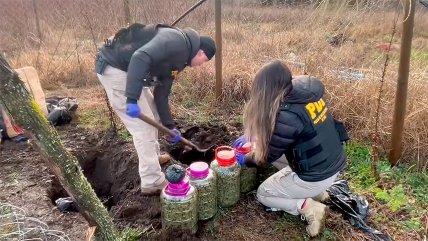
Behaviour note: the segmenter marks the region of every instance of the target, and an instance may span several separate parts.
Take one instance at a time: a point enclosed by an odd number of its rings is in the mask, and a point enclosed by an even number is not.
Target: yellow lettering
[[[315,105],[318,113],[322,113],[321,112],[323,108],[322,101],[317,101],[319,102],[315,102]]]
[[[314,104],[315,103],[310,103],[306,105],[306,109],[307,109],[312,119],[315,119],[316,117],[315,111],[316,107]]]

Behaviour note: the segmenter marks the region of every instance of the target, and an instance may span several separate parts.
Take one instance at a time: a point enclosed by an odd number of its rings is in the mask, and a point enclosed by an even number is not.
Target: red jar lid
[[[228,166],[234,164],[236,161],[236,155],[235,151],[232,147],[226,146],[221,146],[215,149],[215,157],[220,167],[221,166]]]
[[[236,150],[237,152],[242,154],[246,154],[250,153],[252,149],[252,145],[251,142],[249,142],[245,143],[242,147],[238,148],[236,148]]]

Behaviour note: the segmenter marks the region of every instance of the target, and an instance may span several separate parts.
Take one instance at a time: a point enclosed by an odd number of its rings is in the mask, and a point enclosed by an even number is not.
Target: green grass
[[[118,131],[118,136],[123,139],[127,142],[131,143],[133,140],[132,135],[125,129],[121,129],[119,130]]]
[[[76,122],[78,123],[78,127],[92,129],[107,129],[110,127],[110,123],[109,118],[106,112],[101,108],[95,108],[91,109],[85,109],[79,110],[76,115]]]
[[[376,187],[376,179],[371,169],[371,150],[367,147],[362,146],[354,143],[349,143],[346,147],[348,158],[348,168],[346,172],[346,176],[350,183],[351,187],[355,189],[358,193],[365,193],[366,191]]]
[[[388,221],[387,216],[394,215],[395,222],[389,224],[395,226],[403,230],[410,231],[421,232],[423,228],[422,218],[426,215],[426,209],[428,205],[428,178],[427,173],[419,173],[407,166],[403,164],[397,167],[391,167],[385,157],[379,161],[377,167],[380,177],[377,181],[371,170],[371,148],[357,143],[351,143],[346,147],[349,160],[345,177],[350,181],[350,186],[354,192],[364,196],[373,196],[376,202],[369,205],[378,205],[382,206],[382,213],[378,213],[374,220],[380,224]]]

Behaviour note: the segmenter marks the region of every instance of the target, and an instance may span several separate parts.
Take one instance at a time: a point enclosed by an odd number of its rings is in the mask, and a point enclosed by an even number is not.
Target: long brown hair
[[[275,126],[276,116],[281,102],[290,91],[292,88],[292,76],[290,70],[284,63],[279,60],[276,60],[263,66],[257,73],[252,84],[250,98],[245,107],[244,112],[244,124],[245,134],[254,144],[254,160],[260,164],[263,164],[267,158],[270,139]]]

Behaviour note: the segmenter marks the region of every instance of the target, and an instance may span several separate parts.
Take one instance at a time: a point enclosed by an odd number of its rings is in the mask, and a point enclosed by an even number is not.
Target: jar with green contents
[[[217,181],[214,173],[209,167],[207,163],[203,162],[193,162],[188,169],[188,173],[190,178],[190,184],[196,188],[198,193],[198,220],[206,220],[212,218],[216,214],[217,210]]]
[[[248,167],[244,165],[244,166],[241,167],[240,184],[240,189],[242,193],[246,193],[252,191],[255,187],[257,183],[257,168],[255,167]],[[240,147],[235,148],[236,152],[240,154],[245,155],[251,152],[252,146],[253,145],[249,142],[246,143]]]
[[[234,205],[239,201],[240,195],[240,173],[241,169],[236,161],[236,155],[234,149],[230,147],[226,146],[222,146],[215,149],[215,159],[211,163],[211,168],[214,172],[217,178],[217,187],[218,203],[220,207],[230,207]]]
[[[188,175],[183,178],[176,183],[169,182],[166,187],[162,190],[161,197],[161,203],[162,225],[164,229],[175,229],[186,230],[193,234],[197,232],[197,223],[198,219],[197,212],[197,190],[190,184]]]
[[[267,163],[263,166],[258,168],[258,173],[259,181],[260,185],[262,183],[271,176],[277,172],[278,172],[278,169],[276,167],[269,163]]]

